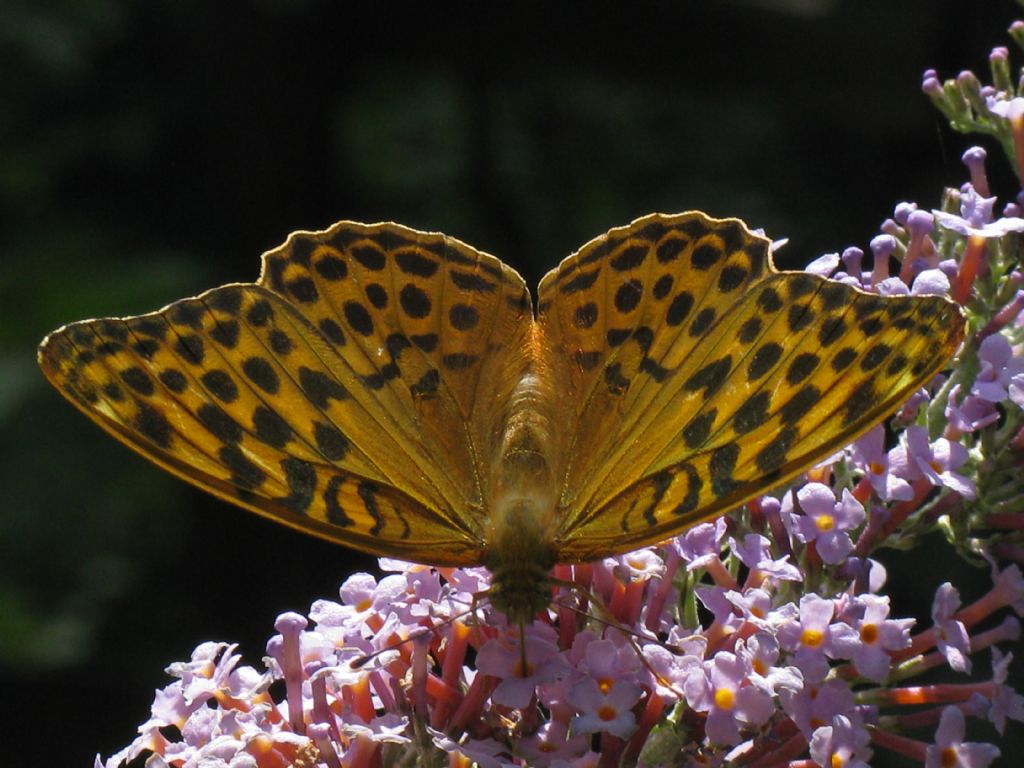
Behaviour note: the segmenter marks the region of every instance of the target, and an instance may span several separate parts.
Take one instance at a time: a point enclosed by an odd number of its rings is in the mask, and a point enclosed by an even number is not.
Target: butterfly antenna
[[[349,662],[350,669],[359,669],[384,653],[395,650],[408,643],[413,642],[430,635],[437,635],[440,630],[469,615],[475,613],[476,607],[475,605],[462,612],[449,617],[443,621],[431,627],[423,627],[411,633],[406,637],[391,643],[370,653],[356,657]]]
[[[529,674],[529,669],[527,665],[526,638],[525,629],[526,621],[520,620],[518,624],[519,632],[520,656],[520,677],[527,677]]]

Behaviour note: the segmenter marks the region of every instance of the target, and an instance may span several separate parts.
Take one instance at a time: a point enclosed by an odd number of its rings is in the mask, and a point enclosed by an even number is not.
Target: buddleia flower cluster
[[[896,416],[806,474],[798,485],[754,500],[729,517],[700,525],[664,545],[585,565],[556,567],[557,588],[550,609],[521,631],[481,600],[490,582],[485,569],[439,569],[382,560],[383,578],[358,573],[344,581],[338,600],[317,600],[306,615],[281,615],[261,666],[244,665],[235,645],[208,641],[167,671],[175,680],[156,694],[150,717],[130,746],[95,767],[133,764],[246,768],[397,766],[770,766],[856,768],[891,752],[929,766],[986,766],[1000,754],[996,745],[966,739],[967,720],[987,721],[994,742],[1015,721],[1024,722],[1024,699],[1006,682],[1024,603],[1024,475],[1024,276],[1019,261],[1024,244],[1024,193],[1002,203],[988,186],[985,149],[973,146],[964,153],[966,183],[945,193],[938,208],[901,202],[865,251],[855,247],[814,260],[808,270],[880,294],[946,294],[965,308],[969,336],[949,371],[912,396]],[[1019,178],[1024,180],[1024,92],[1011,75],[1008,50],[992,51],[990,86],[968,71],[944,82],[933,70],[924,74],[923,89],[957,130],[994,136]],[[886,570],[872,555],[893,546],[922,558],[942,557],[920,546],[936,530],[945,534],[949,550],[992,575],[989,592],[966,601],[950,582],[938,585],[927,620],[904,617],[886,594]],[[1024,47],[1024,21],[1010,27],[1012,38]],[[926,684],[925,674],[941,668],[945,682]]]

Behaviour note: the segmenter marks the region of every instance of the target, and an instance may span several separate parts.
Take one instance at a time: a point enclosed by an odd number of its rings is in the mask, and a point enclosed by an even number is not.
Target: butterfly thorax
[[[493,457],[485,564],[492,573],[491,602],[513,622],[529,622],[537,612],[547,607],[551,599],[549,572],[556,562],[554,535],[555,471],[550,460],[554,434],[553,414],[549,410],[543,379],[532,372],[521,378],[510,399],[502,433]]]

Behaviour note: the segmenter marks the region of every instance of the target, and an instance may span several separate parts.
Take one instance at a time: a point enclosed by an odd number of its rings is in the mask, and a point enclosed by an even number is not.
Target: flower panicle
[[[997,746],[964,740],[967,717],[987,720],[1002,734],[1009,721],[1024,722],[1024,698],[1008,684],[1009,645],[1018,642],[1024,603],[1024,478],[1018,470],[1024,453],[1024,273],[1021,269],[1024,193],[1017,192],[1000,208],[988,176],[986,150],[970,146],[963,155],[965,183],[944,193],[936,208],[901,201],[868,243],[814,259],[808,270],[880,295],[944,295],[963,306],[969,334],[951,367],[913,395],[892,419],[811,470],[792,487],[753,499],[735,515],[699,525],[669,543],[590,564],[555,567],[551,607],[520,631],[483,600],[491,578],[483,568],[439,569],[382,559],[383,576],[352,574],[334,600],[317,600],[307,613],[278,616],[262,665],[245,665],[234,644],[207,642],[167,670],[174,680],[156,694],[150,715],[132,744],[95,767],[111,768],[146,759],[151,766],[322,767],[393,765],[457,766],[774,765],[862,766],[880,751],[900,753],[926,765],[988,765],[998,754]],[[969,71],[943,81],[933,69],[925,73],[921,87],[956,130],[995,136],[1019,177],[1024,178],[1024,93],[1002,46],[989,55],[989,85]],[[887,571],[874,555],[883,547],[912,550],[934,531],[944,532],[952,552],[991,570],[993,586],[986,594],[964,598],[952,583],[937,585],[929,619],[905,617],[886,593]],[[922,676],[941,667],[954,682],[923,684]],[[1009,36],[1024,49],[1024,22],[1014,22]]]

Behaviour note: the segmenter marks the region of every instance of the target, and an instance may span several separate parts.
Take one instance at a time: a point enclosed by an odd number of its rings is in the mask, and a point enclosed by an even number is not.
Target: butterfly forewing
[[[255,511],[294,526],[366,551],[454,565],[480,562],[484,463],[495,413],[493,395],[522,368],[531,315],[526,290],[518,275],[494,259],[448,238],[388,225],[341,224],[324,233],[295,233],[283,247],[266,255],[260,284],[226,286],[143,317],[82,322],[53,333],[42,345],[39,358],[50,380],[88,415],[130,446],[189,481]]]
[[[847,444],[889,413],[944,365],[962,339],[963,321],[955,304],[938,297],[882,297],[805,273],[776,273],[770,266],[767,240],[750,234],[738,221],[716,221],[692,214],[675,217],[650,216],[588,245],[541,283],[542,324],[553,355],[567,361],[566,349],[597,349],[600,353],[570,368],[578,408],[575,444],[590,446],[589,452],[570,449],[558,544],[564,559],[584,560],[653,543],[727,510],[789,478]],[[628,289],[629,301],[601,301],[602,296],[619,297]]]

